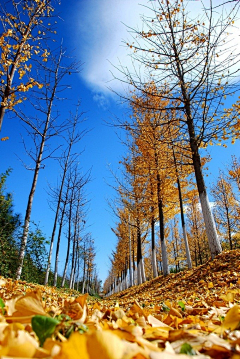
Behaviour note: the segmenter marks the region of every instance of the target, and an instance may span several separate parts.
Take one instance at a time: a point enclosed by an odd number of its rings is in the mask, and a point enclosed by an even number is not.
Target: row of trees
[[[53,1],[39,0],[32,0],[16,2],[12,0],[0,5],[0,23],[1,29],[0,46],[1,50],[0,69],[0,94],[1,98],[0,113],[0,131],[4,119],[9,120],[10,116],[21,121],[24,126],[25,132],[23,140],[25,150],[31,165],[23,165],[33,173],[23,224],[18,217],[12,216],[13,228],[9,238],[1,235],[1,241],[8,250],[5,257],[10,265],[7,269],[3,261],[1,275],[9,275],[18,279],[23,278],[34,280],[42,283],[65,286],[67,281],[70,288],[78,287],[81,282],[83,292],[91,287],[98,288],[98,281],[94,261],[95,255],[94,242],[87,230],[86,222],[87,204],[85,188],[90,180],[90,170],[84,174],[79,164],[82,151],[79,147],[80,140],[88,131],[83,128],[84,119],[80,109],[80,101],[75,107],[75,111],[60,113],[58,109],[64,99],[67,108],[67,92],[70,88],[68,81],[70,75],[75,74],[79,71],[79,63],[70,59],[56,35],[55,27],[57,18],[54,14]],[[33,235],[30,227],[33,204],[41,169],[57,160],[60,177],[54,179],[59,181],[59,185],[55,188],[50,188],[49,192],[54,218],[48,253],[46,252],[42,234],[38,231],[34,234],[35,240],[31,241]],[[44,254],[41,259],[40,276],[26,277],[26,268],[31,258],[32,266],[38,268],[33,252],[29,253],[29,246],[35,242],[35,250],[41,244]],[[66,256],[62,275],[59,277],[59,255],[63,239],[66,250]],[[12,210],[12,197],[8,194],[2,198],[6,205],[8,195],[10,201],[8,210]],[[54,263],[53,262],[53,250],[55,250]],[[35,272],[29,268],[28,273]],[[5,173],[2,178],[6,178]]]
[[[124,181],[119,181],[118,191],[119,195],[116,212],[119,220],[115,230],[118,240],[117,250],[113,253],[111,274],[105,283],[108,288],[124,282],[129,267],[129,284],[133,284],[133,272],[132,263],[137,262],[137,284],[142,283],[146,278],[143,256],[143,245],[149,238],[148,232],[151,231],[151,272],[154,277],[158,274],[156,251],[155,231],[158,230],[161,250],[160,255],[161,268],[164,275],[169,273],[169,252],[179,268],[181,261],[191,268],[193,259],[196,265],[208,258],[213,258],[222,251],[218,230],[220,235],[223,221],[216,211],[217,229],[208,198],[203,171],[203,166],[209,159],[203,156],[203,149],[209,145],[231,138],[233,143],[239,137],[238,100],[235,104],[226,106],[230,96],[238,90],[239,85],[237,80],[239,55],[234,45],[227,47],[226,43],[238,12],[239,4],[235,3],[214,7],[211,0],[208,7],[203,7],[201,15],[194,17],[187,10],[188,2],[177,0],[172,1],[158,0],[146,9],[152,12],[152,16],[142,16],[142,30],[131,29],[135,41],[127,43],[132,51],[133,71],[123,67],[119,69],[124,75],[125,82],[131,86],[131,97],[126,97],[130,105],[131,113],[130,119],[117,124],[126,130],[127,155],[122,162],[124,169]],[[229,238],[230,249],[234,246],[231,238],[237,229],[239,232],[239,209],[235,209],[235,226]],[[187,229],[185,224],[184,203],[187,209],[191,230]],[[239,203],[232,191],[232,206],[239,208]],[[180,236],[176,218],[179,214],[182,229]],[[184,245],[179,251],[181,236]],[[218,194],[212,190],[216,203]],[[235,159],[237,172],[240,166]],[[166,241],[172,238],[170,247]],[[126,255],[122,255],[123,247]],[[204,238],[201,245],[200,238]]]
[[[46,274],[48,274],[48,282],[55,286],[67,287],[78,290],[82,292],[98,293],[100,289],[100,281],[97,274],[97,269],[95,263],[95,250],[94,241],[91,234],[83,231],[85,225],[83,208],[80,211],[80,205],[84,207],[83,194],[79,195],[78,191],[82,190],[84,183],[77,187],[69,186],[74,180],[69,172],[66,184],[66,191],[71,188],[71,195],[67,198],[67,193],[65,193],[61,202],[60,210],[61,214],[58,218],[58,238],[56,247],[55,266],[53,271],[50,267],[47,272],[48,266],[49,251],[47,249],[50,244],[38,225],[31,222],[29,229],[21,275],[21,279],[30,282],[44,284],[46,280]],[[15,278],[18,267],[19,253],[22,240],[22,223],[20,214],[14,213],[14,207],[12,195],[7,192],[7,186],[6,181],[11,171],[9,170],[0,176],[0,248],[2,255],[0,261],[0,274],[5,277]],[[65,229],[64,242],[67,240],[65,264],[63,273],[59,276],[58,265],[58,256],[60,245],[61,234]],[[55,201],[59,193],[59,189],[52,189]]]

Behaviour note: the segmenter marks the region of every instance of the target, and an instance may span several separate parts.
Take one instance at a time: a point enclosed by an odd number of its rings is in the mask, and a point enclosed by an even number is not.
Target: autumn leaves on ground
[[[73,359],[78,358],[91,359],[95,358],[106,359],[140,359],[185,358],[189,357],[208,358],[240,358],[240,250],[224,252],[211,261],[194,269],[165,277],[161,276],[140,286],[136,286],[105,299],[87,298],[87,295],[79,295],[76,291],[66,292],[50,287],[30,284],[1,277],[0,302],[1,311],[0,322],[0,357]]]

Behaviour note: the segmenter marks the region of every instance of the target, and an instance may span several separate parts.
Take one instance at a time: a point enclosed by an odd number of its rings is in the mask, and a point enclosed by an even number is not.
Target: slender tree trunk
[[[26,248],[29,229],[30,220],[32,208],[33,200],[35,192],[40,168],[41,160],[41,159],[37,162],[36,167],[34,172],[34,176],[31,188],[28,199],[27,207],[25,216],[23,233],[21,241],[21,245],[18,260],[18,267],[16,273],[16,279],[19,280],[21,276],[22,271]]]
[[[68,199],[69,187],[69,183],[67,187],[65,202],[64,200],[61,216],[59,226],[59,230],[57,242],[56,248],[55,263],[54,279],[53,286],[55,286],[57,285],[58,269],[59,253],[61,236],[63,223],[64,218],[66,209],[66,207]]]
[[[48,108],[46,120],[40,147],[38,153],[38,157],[36,163],[31,189],[29,195],[28,200],[25,217],[23,229],[23,233],[19,255],[18,263],[18,267],[16,273],[16,279],[19,280],[21,276],[26,247],[27,243],[27,239],[29,230],[29,226],[32,209],[33,200],[36,189],[39,173],[41,166],[42,158],[48,130],[51,117],[51,113],[53,102],[55,96],[57,85],[58,67],[55,74],[55,82],[51,96],[50,101]]]
[[[137,285],[142,284],[141,262],[142,258],[141,238],[140,225],[138,219],[137,221]]]
[[[68,241],[66,257],[65,262],[64,270],[62,280],[61,287],[64,287],[65,283],[67,270],[69,258],[71,242],[71,231],[72,213],[72,199],[71,197],[69,208],[69,213],[68,230]]]
[[[199,257],[200,265],[204,264],[203,263],[201,252],[201,248],[199,240],[199,237],[197,240],[198,248],[198,252],[199,256],[198,254]]]
[[[161,197],[160,188],[160,176],[161,175],[157,174],[157,190],[158,200],[159,220],[160,240],[161,244],[162,260],[163,275],[165,276],[169,274],[168,261],[167,251],[164,233],[164,220],[163,209],[163,205]]]
[[[76,253],[77,241],[77,237],[79,237],[78,228],[77,228],[79,223],[78,220],[79,215],[80,199],[78,199],[76,210],[75,218],[74,223],[74,232],[73,243],[72,260],[72,266],[70,278],[70,288],[72,288],[72,284],[73,278],[75,274],[76,267],[75,262],[76,264]]]
[[[55,235],[57,224],[60,207],[61,199],[62,201],[62,196],[65,180],[66,175],[69,162],[72,145],[73,144],[71,140],[70,142],[68,152],[65,162],[62,179],[59,193],[58,198],[57,208],[56,209],[54,223],[51,237],[49,253],[48,258],[47,268],[46,272],[44,285],[47,285],[48,283],[49,274],[50,270],[52,254],[53,247]]]
[[[82,283],[83,281],[82,288],[82,294],[84,294],[85,290],[86,275],[86,265],[85,252],[85,248],[84,250],[84,258],[83,273],[83,278]]]
[[[232,240],[231,227],[229,215],[229,209],[227,205],[228,204],[225,204],[226,211],[227,223],[228,235],[228,239],[230,246],[231,251],[233,248]]]
[[[73,243],[72,254],[71,272],[70,277],[70,282],[69,286],[70,290],[72,288],[74,273],[75,266],[75,262],[76,246],[76,238],[74,233]]]
[[[178,170],[177,165],[177,163],[174,148],[172,144],[172,149],[174,162],[176,173],[177,182],[179,198],[180,209],[181,217],[181,222],[183,235],[185,246],[187,261],[188,268],[190,269],[192,268],[192,264],[190,252],[189,245],[187,237],[186,227],[185,222],[183,204],[181,187]]]
[[[62,212],[59,225],[59,229],[57,242],[56,251],[55,262],[55,266],[54,277],[53,286],[57,286],[58,270],[59,253],[60,245],[61,236],[63,221],[65,213],[65,211],[66,201],[64,204],[64,209],[63,207]]]
[[[132,261],[132,257],[131,240],[131,232],[130,219],[130,215],[129,217],[129,273],[130,283],[130,287],[133,286],[133,274]]]
[[[157,266],[156,253],[155,236],[155,220],[154,216],[152,216],[151,221],[151,233],[152,251],[152,264],[153,274],[153,278],[156,278],[158,275]],[[153,212],[153,209],[152,210]]]
[[[141,269],[142,283],[146,282],[146,278],[145,271],[144,261],[142,257],[140,263]]]

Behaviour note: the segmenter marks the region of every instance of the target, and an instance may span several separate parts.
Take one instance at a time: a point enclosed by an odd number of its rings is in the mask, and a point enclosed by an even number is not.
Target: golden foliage
[[[240,354],[239,344],[240,324],[240,273],[240,250],[224,252],[211,261],[194,269],[165,277],[161,276],[139,286],[135,286],[127,290],[100,301],[92,300],[87,301],[87,296],[78,296],[77,291],[66,292],[52,288],[9,279],[0,278],[1,313],[0,318],[0,355],[5,358],[15,358],[96,359],[121,359],[178,358],[182,359],[191,357],[196,358],[237,358]],[[41,348],[38,337],[32,328],[31,319],[39,314],[44,318],[56,319],[57,326],[46,339]]]

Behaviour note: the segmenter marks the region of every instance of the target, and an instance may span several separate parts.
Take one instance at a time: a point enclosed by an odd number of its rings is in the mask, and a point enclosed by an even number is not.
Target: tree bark
[[[188,268],[191,269],[192,267],[192,263],[189,246],[186,229],[184,213],[183,204],[182,194],[181,187],[178,170],[176,158],[174,148],[172,144],[172,149],[174,162],[176,174],[178,190],[179,197],[180,211],[181,217],[181,221],[183,236],[185,245],[187,261]]]
[[[68,227],[68,241],[66,257],[65,262],[64,270],[62,280],[61,287],[64,287],[65,283],[67,270],[69,258],[71,242],[71,231],[72,213],[72,206],[71,201],[72,203],[72,199],[71,197],[69,209]]]
[[[165,239],[164,226],[164,220],[163,207],[163,203],[161,198],[160,187],[160,176],[158,172],[157,177],[157,193],[158,201],[159,221],[160,240],[161,244],[162,260],[163,275],[165,276],[169,274],[168,261],[167,251]]]
[[[157,266],[156,253],[155,236],[155,220],[153,216],[151,219],[151,233],[152,251],[152,264],[153,274],[153,278],[156,278],[158,275]]]
[[[60,245],[61,235],[63,223],[67,201],[67,193],[66,195],[66,199],[64,202],[62,211],[59,225],[59,229],[57,242],[56,249],[55,262],[55,266],[54,277],[53,286],[55,286],[57,285],[58,271],[58,263],[59,253]],[[69,188],[68,186],[67,192],[68,192]]]

